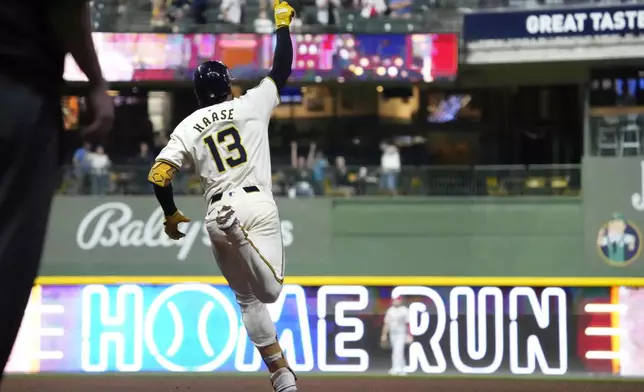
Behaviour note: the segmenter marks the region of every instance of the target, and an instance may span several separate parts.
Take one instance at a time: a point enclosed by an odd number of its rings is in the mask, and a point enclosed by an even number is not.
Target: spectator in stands
[[[191,6],[191,10],[195,23],[200,24],[206,24],[207,20],[205,15],[208,7],[208,0],[192,0]]]
[[[118,14],[121,15],[127,12],[127,0],[118,0],[117,3],[118,4],[117,11]],[[155,5],[153,0],[153,11],[154,9],[154,5]]]
[[[141,142],[139,146],[139,153],[131,159],[130,163],[134,166],[134,188],[137,193],[144,194],[151,193],[152,189],[147,179],[148,170],[154,161],[154,157],[149,149],[149,145],[145,142]]]
[[[356,181],[356,191],[357,195],[365,195],[368,193],[368,189],[370,185],[375,184],[377,188],[378,180],[375,176],[369,174],[368,168],[363,166],[359,168]]]
[[[385,14],[388,10],[387,4],[385,0],[362,0],[362,5],[361,16],[365,18],[370,18],[378,16]]]
[[[335,165],[333,169],[333,177],[332,179],[335,192],[339,193],[345,196],[350,196],[356,194],[355,182],[356,178],[355,174],[349,172],[348,167],[347,169],[345,158],[342,156],[337,156],[335,161]]]
[[[91,178],[92,194],[97,195],[104,195],[108,193],[109,189],[109,169],[111,165],[111,162],[103,147],[99,145],[96,148],[95,152],[88,154],[88,159],[90,164]]]
[[[272,20],[267,17],[267,13],[265,9],[260,10],[258,18],[254,22],[255,32],[259,34],[271,34],[274,32],[274,28]]]
[[[368,181],[368,169],[364,166],[359,168],[357,179],[356,191],[357,195],[366,195],[367,191]]]
[[[298,17],[298,14],[294,15],[291,23],[290,28],[292,32],[301,32],[302,26],[303,28],[303,23],[302,19]]]
[[[169,140],[166,134],[167,133],[162,131],[160,132],[155,132],[153,136],[153,143],[152,150],[151,154],[155,156],[168,144]]]
[[[180,25],[186,20],[186,16],[191,15],[194,23],[202,24],[206,23],[206,17],[205,15],[208,4],[207,0],[168,0],[165,8],[167,21],[172,25],[172,31],[176,33],[180,31],[181,29]]]
[[[396,18],[410,18],[412,9],[412,4],[413,4],[411,0],[389,0],[389,8],[391,12],[389,16]]]
[[[382,153],[381,158],[381,189],[386,192],[395,195],[397,192],[397,182],[401,167],[401,161],[399,151],[396,145],[388,143],[382,143],[381,146]]]
[[[220,7],[221,18],[223,22],[239,25],[241,23],[242,15],[242,0],[223,0]]]
[[[277,169],[273,167],[272,178],[272,193],[277,196],[288,196],[288,192],[289,188],[288,180],[289,180],[287,175],[282,168]]]
[[[195,172],[193,167],[190,162],[185,162],[181,170],[177,172],[175,177],[176,181],[173,182],[174,189],[176,194],[186,194],[190,193],[190,178]]]
[[[167,18],[166,11],[166,0],[152,0],[152,16],[150,24],[154,27],[162,27],[166,25]]]
[[[313,159],[311,164],[312,172],[312,177],[314,190],[316,195],[324,195],[324,182],[326,178],[326,171],[329,165],[327,159],[324,155],[321,150],[316,150],[317,147],[315,143],[311,143],[311,154],[313,154]]]
[[[85,142],[82,147],[78,148],[74,153],[73,157],[74,177],[74,182],[75,186],[73,192],[76,194],[80,194],[84,193],[85,188],[90,170],[89,155],[91,152],[91,143]]]
[[[294,173],[291,183],[292,185],[289,190],[289,197],[314,197],[314,189],[311,184],[313,180],[312,173],[313,151],[310,147],[308,157],[307,159],[303,156],[298,156],[298,143],[294,141],[291,144],[291,163]]]
[[[138,164],[146,165],[146,166],[150,165],[154,162],[154,158],[153,154],[150,152],[149,145],[145,142],[141,142],[139,145],[139,152],[134,161]]]
[[[320,24],[325,25],[336,25],[339,21],[339,9],[341,5],[339,0],[316,0],[317,12],[317,20]]]

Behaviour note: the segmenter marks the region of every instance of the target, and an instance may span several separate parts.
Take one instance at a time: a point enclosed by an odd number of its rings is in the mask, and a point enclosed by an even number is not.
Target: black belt
[[[247,193],[251,193],[258,192],[261,190],[256,186],[249,186],[241,188]],[[221,200],[225,192],[221,193],[219,193],[212,196],[210,202],[213,203],[217,202]]]

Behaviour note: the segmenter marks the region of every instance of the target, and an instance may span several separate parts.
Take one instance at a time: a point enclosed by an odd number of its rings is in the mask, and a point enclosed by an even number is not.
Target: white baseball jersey
[[[409,314],[409,309],[405,306],[392,306],[386,311],[385,316],[385,321],[389,326],[389,334],[405,334],[408,332]]]
[[[183,120],[174,130],[167,145],[157,156],[156,161],[164,161],[179,168],[187,161],[192,162],[200,176],[205,199],[207,203],[213,195],[236,188],[248,186],[257,186],[270,192],[272,186],[270,153],[268,135],[268,124],[273,110],[279,103],[278,91],[273,80],[267,77],[255,87],[242,96],[226,102],[199,109]]]

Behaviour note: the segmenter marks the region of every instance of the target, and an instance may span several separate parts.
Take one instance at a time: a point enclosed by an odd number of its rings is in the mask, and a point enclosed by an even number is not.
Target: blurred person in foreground
[[[405,370],[405,346],[413,342],[413,337],[409,330],[409,311],[408,307],[404,305],[400,296],[392,298],[392,306],[386,310],[383,327],[381,335],[381,346],[384,348],[389,348],[393,351],[391,355],[392,365],[389,374],[394,375],[406,375]]]
[[[13,346],[39,267],[52,197],[55,189],[59,160],[59,135],[63,130],[61,95],[65,54],[70,52],[88,78],[90,87],[89,99],[95,119],[83,133],[86,138],[97,138],[111,128],[114,112],[101,71],[91,36],[90,8],[87,2],[78,0],[29,2],[21,0],[3,0],[0,4],[0,103],[0,215],[2,219],[0,226],[0,313],[4,319],[0,336],[0,367],[4,369]]]

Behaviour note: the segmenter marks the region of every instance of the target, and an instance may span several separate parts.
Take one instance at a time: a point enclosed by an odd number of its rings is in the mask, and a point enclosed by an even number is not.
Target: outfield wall
[[[583,263],[581,203],[577,199],[537,198],[474,199],[466,198],[405,198],[309,199],[278,199],[283,239],[287,254],[287,274],[291,276],[416,276],[575,277],[617,277],[640,276],[632,271],[612,268],[601,261],[595,264]],[[41,274],[45,276],[103,276],[126,275],[146,276],[152,274],[171,276],[216,276],[220,274],[211,252],[209,239],[204,227],[205,203],[201,197],[177,197],[177,205],[193,221],[180,226],[187,236],[179,241],[171,241],[163,232],[163,214],[153,196],[94,197],[59,196],[54,201]]]

